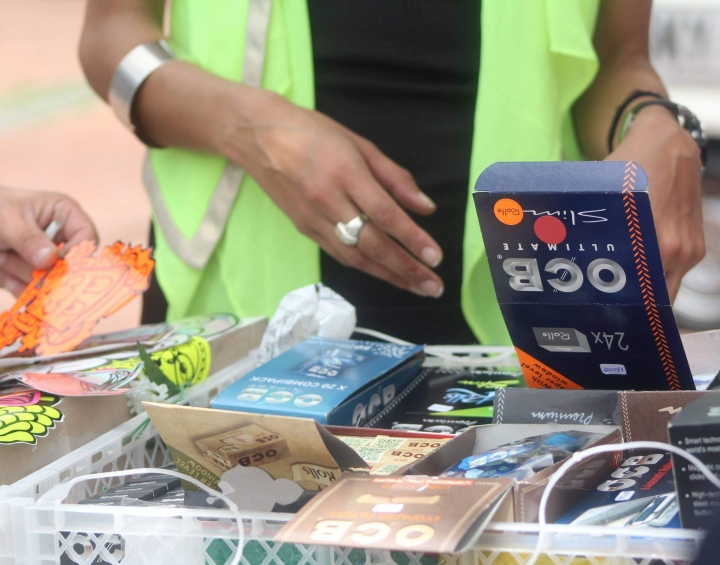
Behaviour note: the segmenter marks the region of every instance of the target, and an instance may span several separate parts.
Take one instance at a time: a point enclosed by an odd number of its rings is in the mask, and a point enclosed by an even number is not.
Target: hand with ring
[[[396,286],[423,296],[440,297],[443,291],[443,281],[431,270],[442,261],[442,252],[438,244],[412,220],[406,211],[426,215],[435,211],[435,205],[418,187],[410,174],[391,160],[370,142],[318,112],[306,110],[273,93],[241,86],[237,88],[237,111],[230,113],[220,146],[223,155],[244,167],[303,234],[311,238],[342,264],[356,268]]]

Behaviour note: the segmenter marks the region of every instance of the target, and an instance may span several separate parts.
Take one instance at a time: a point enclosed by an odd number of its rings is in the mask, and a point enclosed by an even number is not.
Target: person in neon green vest
[[[172,0],[167,40],[180,60],[166,64],[149,77],[134,100],[133,119],[140,137],[152,144],[143,174],[153,205],[158,279],[168,300],[170,319],[194,313],[231,310],[241,315],[271,314],[286,291],[320,280],[319,247],[339,261],[405,290],[423,295],[427,305],[443,293],[443,282],[434,271],[444,252],[410,214],[431,214],[434,207],[414,181],[413,172],[402,168],[370,141],[315,110],[313,46],[307,0]],[[651,0],[522,0],[482,0],[480,22],[481,47],[471,155],[468,163],[470,186],[485,167],[496,161],[580,159],[637,160],[647,171],[662,255],[671,294],[676,294],[682,276],[704,254],[699,189],[700,158],[696,144],[664,108],[647,108],[638,115],[625,139],[608,156],[605,141],[615,109],[636,88],[666,94],[648,59],[648,29]],[[91,86],[105,99],[117,63],[137,44],[162,39],[163,0],[89,0],[80,50],[81,62]],[[466,206],[462,259],[461,310],[475,337],[483,343],[508,343],[508,336],[495,299],[484,249],[472,206]],[[369,218],[355,247],[340,242],[333,227],[364,213]],[[434,342],[432,328],[424,328],[421,341]],[[376,2],[377,18],[383,18],[384,3]],[[427,20],[428,35],[441,24]]]

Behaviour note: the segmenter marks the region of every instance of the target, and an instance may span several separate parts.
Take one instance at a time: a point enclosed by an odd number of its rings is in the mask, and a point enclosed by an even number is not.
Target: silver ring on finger
[[[342,243],[353,246],[357,245],[359,235],[361,231],[368,219],[367,215],[363,214],[357,216],[346,223],[338,222],[335,227],[335,233]]]

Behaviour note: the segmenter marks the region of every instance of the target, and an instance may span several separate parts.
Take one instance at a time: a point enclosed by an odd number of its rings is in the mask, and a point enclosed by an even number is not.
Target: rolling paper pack
[[[647,176],[640,166],[631,162],[560,162],[556,163],[498,163],[485,170],[476,183],[474,197],[496,294],[528,385],[537,388],[636,390],[670,390],[695,389],[671,308],[649,200]]]

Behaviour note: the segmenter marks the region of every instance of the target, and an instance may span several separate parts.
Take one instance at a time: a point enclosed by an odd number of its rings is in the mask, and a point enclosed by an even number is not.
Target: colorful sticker
[[[74,247],[49,270],[35,270],[30,283],[10,310],[0,315],[0,347],[16,346],[18,353],[28,352],[37,355],[51,355],[71,350],[88,338],[99,320],[115,312],[148,288],[150,275],[154,266],[150,248],[130,247],[120,242],[104,248],[95,256],[96,244],[90,241],[85,241]]]
[[[37,398],[37,402],[33,404],[21,405],[4,405],[8,398],[0,398],[0,445],[8,445],[20,443],[35,445],[38,438],[46,436],[55,425],[63,420],[63,414],[54,406],[60,401],[60,397],[49,395],[33,395],[33,399]]]
[[[200,337],[207,339],[221,334],[235,327],[239,324],[239,318],[233,314],[218,314],[199,315],[181,319],[175,322],[169,324],[175,333]]]
[[[11,406],[25,406],[38,404],[42,396],[41,392],[37,390],[30,390],[26,391],[9,394],[0,395],[0,407]]]
[[[193,385],[205,380],[209,374],[211,361],[211,352],[209,344],[204,338],[194,337],[188,341],[165,350],[150,353],[150,357],[159,367],[167,378],[178,386],[187,383]],[[139,357],[112,360],[103,368],[131,369],[141,362]]]
[[[104,396],[130,393],[134,389],[122,388],[136,378],[143,371],[143,363],[139,363],[133,368],[118,368],[95,370],[83,372],[65,373],[52,372],[46,373],[23,373],[21,379],[24,384],[45,392],[62,396]]]

